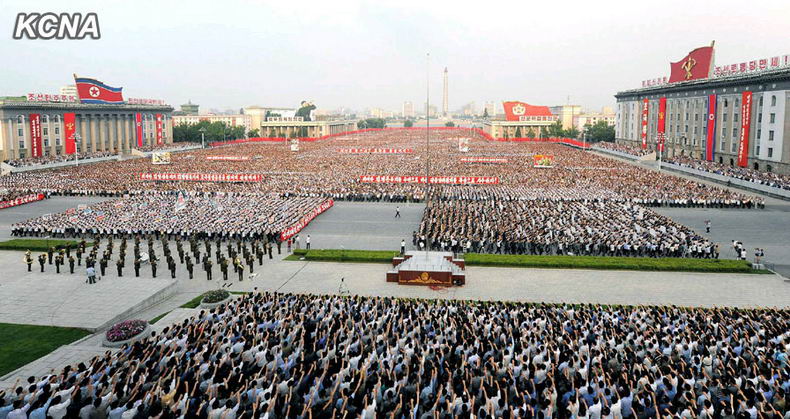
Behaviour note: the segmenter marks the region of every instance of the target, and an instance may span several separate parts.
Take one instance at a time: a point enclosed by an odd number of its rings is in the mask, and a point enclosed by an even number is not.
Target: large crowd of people
[[[698,170],[730,177],[772,187],[783,189],[790,190],[790,176],[780,174],[771,172],[766,172],[744,167],[731,166],[715,162],[702,160],[686,156],[677,155],[666,160],[667,162]]]
[[[638,157],[642,157],[647,155],[653,152],[653,150],[646,148],[637,147],[628,145],[602,141],[593,144],[593,148],[601,148],[627,154]]]
[[[573,255],[719,258],[718,246],[685,227],[645,207],[627,202],[596,200],[491,200],[456,200],[430,201],[418,230],[413,238],[413,244],[433,250],[469,251],[479,253],[531,254],[544,255],[566,254]]]
[[[155,165],[147,158],[13,174],[0,179],[0,187],[15,192],[41,192],[52,195],[82,195],[131,198],[101,204],[88,214],[58,214],[46,219],[30,220],[15,227],[18,234],[58,231],[79,232],[92,230],[149,232],[157,230],[230,235],[241,235],[278,230],[278,212],[287,207],[294,217],[322,199],[360,201],[425,202],[428,193],[432,199],[420,230],[430,248],[444,241],[472,241],[473,249],[526,253],[539,252],[605,254],[614,254],[699,256],[710,257],[716,247],[689,230],[644,208],[657,206],[762,208],[761,198],[642,168],[606,157],[557,144],[537,142],[512,143],[488,141],[475,131],[452,129],[432,130],[427,140],[425,130],[393,130],[353,133],[315,142],[301,142],[296,153],[286,143],[258,142],[173,154],[170,164]],[[494,177],[499,183],[482,185],[449,185],[416,183],[366,182],[363,175],[422,176],[427,171],[433,176]],[[258,174],[263,180],[251,182],[151,181],[140,175],[157,173]],[[173,216],[173,196],[180,192],[191,198],[183,216]],[[553,154],[555,167],[549,169],[532,167],[533,155]],[[349,148],[375,149],[380,152],[349,152]],[[260,218],[249,224],[245,217],[251,213]],[[233,200],[233,205],[216,204],[223,200]],[[503,249],[491,248],[501,240]],[[273,204],[282,199],[293,204]],[[477,216],[479,212],[488,213],[490,218]],[[515,220],[521,225],[507,225]]]
[[[17,159],[13,159],[5,160],[4,162],[14,167],[38,166],[56,163],[59,163],[98,158],[105,157],[116,156],[117,152],[101,151],[96,152],[86,152],[70,154],[51,154],[39,157],[29,157]]]
[[[783,309],[740,310],[724,308],[616,307],[449,301],[253,293],[175,324],[150,337],[84,362],[19,382],[0,394],[0,414],[4,418],[239,418],[426,418],[637,419],[660,418],[707,419],[787,419],[790,387],[790,311]]]

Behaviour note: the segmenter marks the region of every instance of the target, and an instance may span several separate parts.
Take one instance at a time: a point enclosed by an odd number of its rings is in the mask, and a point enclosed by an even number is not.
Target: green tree
[[[563,136],[567,138],[574,138],[574,139],[579,137],[580,131],[575,127],[571,127],[570,129],[564,130],[564,134]]]
[[[489,115],[487,109],[488,108],[484,108],[484,111],[482,116],[484,119],[488,119],[489,117]]]
[[[260,137],[260,133],[258,128],[254,128],[256,129],[249,130],[247,134],[248,137],[251,138],[255,138]]]
[[[445,123],[445,127],[455,127],[455,125],[453,121],[449,121]]]
[[[521,138],[521,128],[519,127],[517,127],[515,133],[515,138]]]
[[[413,120],[409,119],[406,119],[404,122],[404,127],[410,128],[408,127],[413,127],[414,123]]]
[[[527,138],[535,138],[535,134],[534,130],[530,127],[528,129],[526,134]]]
[[[589,125],[589,124],[585,126],[585,132],[587,135],[587,140],[591,142],[598,142],[602,141],[609,142],[614,142],[615,136],[615,131],[613,126],[609,126],[605,121],[599,121],[593,125]]]
[[[561,122],[559,120],[554,123],[548,126],[545,132],[546,132],[546,136],[552,138],[558,138],[563,136],[564,132]]]

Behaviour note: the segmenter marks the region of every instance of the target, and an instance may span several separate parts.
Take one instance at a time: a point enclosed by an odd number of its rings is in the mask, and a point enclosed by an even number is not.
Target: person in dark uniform
[[[241,282],[243,281],[244,271],[244,265],[239,263],[237,271],[239,276],[239,281]]]
[[[280,240],[278,238],[277,243],[278,255],[282,254],[281,253],[281,246],[282,244]]]
[[[53,247],[49,247],[48,251],[47,249],[47,254],[48,264],[52,264],[53,262],[53,255],[55,251],[55,248]]]
[[[268,255],[270,260],[273,259],[273,252],[271,243],[267,243],[268,251]]]
[[[70,273],[74,275],[75,260],[74,256],[69,256],[69,265]]]
[[[256,246],[255,250],[257,258],[259,262],[259,265],[262,266],[264,253],[260,248]]]
[[[59,254],[55,256],[55,259],[56,273],[60,274],[60,267],[63,263],[63,256]]]
[[[187,255],[186,264],[186,268],[188,272],[190,281],[192,278],[193,280],[193,265],[191,260]]]
[[[254,268],[254,260],[251,255],[248,255],[246,260],[249,267],[250,273],[253,273],[254,271],[253,266]]]
[[[228,279],[228,264],[227,259],[223,259],[221,263],[220,264],[221,271],[223,275],[223,281],[227,281]]]
[[[106,257],[102,257],[102,258],[100,261],[100,268],[101,276],[104,277],[106,272],[106,268],[108,264],[108,259],[107,261]]]
[[[151,263],[150,261],[152,271],[152,275],[155,279],[156,277],[156,272],[157,266],[156,261],[155,259],[151,259]]]
[[[82,256],[84,252],[84,248],[82,247],[78,247],[76,253],[78,266],[81,266],[82,260]]]
[[[207,259],[205,264],[204,267],[207,276],[207,280],[210,281],[212,280],[212,264],[211,260]]]
[[[47,258],[46,254],[42,253],[38,258],[42,274],[44,271],[44,266],[46,262],[46,258]]]
[[[139,277],[141,263],[139,258],[135,258],[134,263],[135,277]]]
[[[122,277],[122,270],[124,266],[123,260],[121,259],[119,259],[116,263],[117,273],[118,277]]]
[[[25,254],[24,261],[27,265],[28,269],[28,273],[32,271],[33,258],[31,254],[30,250],[27,250]]]

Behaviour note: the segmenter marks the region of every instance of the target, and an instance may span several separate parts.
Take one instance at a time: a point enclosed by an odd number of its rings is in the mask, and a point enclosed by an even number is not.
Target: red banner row
[[[305,227],[316,217],[330,208],[334,205],[334,200],[329,199],[311,211],[311,212],[304,216],[295,224],[283,231],[280,236],[280,240],[283,241],[287,240],[300,232]]]
[[[259,182],[263,180],[263,175],[259,174],[249,174],[227,173],[222,174],[212,173],[139,173],[138,178],[145,181],[184,181],[207,182]]]
[[[39,193],[40,194],[32,194],[24,196],[10,200],[2,201],[0,203],[0,209],[3,209],[25,204],[28,203],[43,200],[45,196]]]
[[[336,150],[340,153],[355,154],[367,154],[371,153],[376,154],[404,154],[413,153],[413,149],[409,148],[344,148]]]
[[[433,184],[451,184],[455,185],[474,184],[483,185],[499,183],[499,177],[477,176],[432,176],[428,177],[422,176],[402,176],[380,175],[362,175],[358,178],[360,183],[391,183],[414,184],[425,184],[427,179],[428,183]]]
[[[502,158],[480,157],[466,157],[460,159],[461,162],[470,163],[499,163],[499,164],[508,162],[508,158]]]
[[[206,158],[207,160],[220,161],[246,161],[250,160],[250,156],[207,156]]]

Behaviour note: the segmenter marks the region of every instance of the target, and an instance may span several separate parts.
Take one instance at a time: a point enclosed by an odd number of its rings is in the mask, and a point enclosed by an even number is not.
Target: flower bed
[[[213,290],[208,292],[204,294],[202,301],[203,303],[207,303],[211,304],[220,302],[226,299],[231,295],[227,290],[217,289],[219,290]]]
[[[148,327],[147,321],[139,320],[129,320],[118,323],[113,326],[106,332],[105,337],[106,341],[110,343],[117,343],[123,341],[129,340],[143,333]]]

